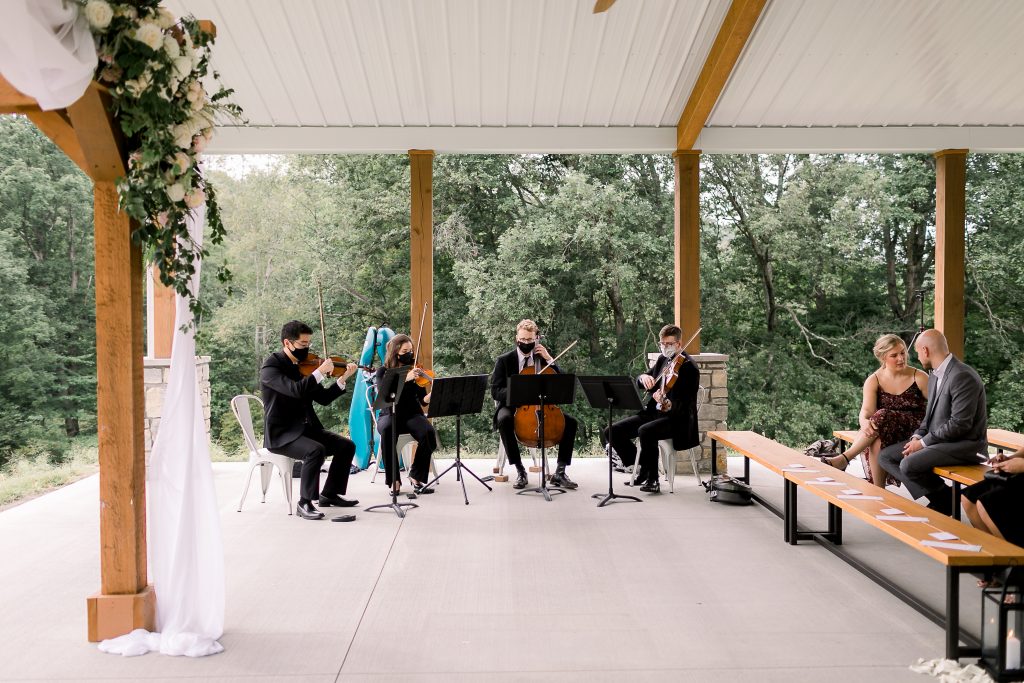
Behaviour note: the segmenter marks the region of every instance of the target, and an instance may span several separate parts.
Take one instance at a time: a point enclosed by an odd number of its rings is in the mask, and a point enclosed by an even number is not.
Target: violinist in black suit
[[[497,405],[493,420],[493,427],[498,431],[510,464],[515,465],[518,475],[512,488],[523,489],[528,485],[527,474],[522,462],[520,447],[515,434],[514,423],[515,409],[507,404],[508,377],[521,373],[525,367],[534,367],[538,372],[553,359],[547,349],[538,342],[538,327],[534,321],[525,318],[516,327],[516,348],[498,357],[491,378],[491,394]],[[575,489],[579,486],[567,476],[566,467],[571,464],[574,442],[577,430],[577,420],[565,413],[565,426],[562,438],[558,445],[558,457],[556,470],[550,481],[551,486]],[[556,372],[561,372],[557,365],[551,365]]]
[[[638,450],[632,439],[640,438],[639,473],[634,478],[643,492],[660,493],[658,469],[659,451],[658,441],[672,437],[676,450],[691,448],[699,443],[696,404],[700,375],[698,368],[681,347],[682,331],[677,325],[665,325],[660,332],[660,349],[662,354],[652,369],[638,376],[637,386],[652,393],[643,410],[635,415],[621,420],[611,426],[611,435],[606,427],[603,435],[605,443],[610,442],[625,466],[635,465]],[[672,387],[666,392],[663,387],[679,359],[679,364]]]
[[[381,456],[384,462],[387,484],[398,490],[401,485],[400,474],[394,471],[394,460],[393,447],[396,436],[391,432],[397,424],[398,433],[409,433],[417,442],[414,459],[409,468],[409,479],[416,494],[431,494],[434,490],[426,486],[432,454],[436,448],[436,431],[424,414],[424,408],[429,404],[431,392],[416,383],[416,379],[428,376],[420,369],[414,368],[406,374],[403,387],[395,406],[382,411],[377,424],[377,429],[381,436]],[[379,388],[388,369],[411,366],[415,363],[415,354],[412,339],[406,334],[397,334],[389,341],[383,366],[377,370],[376,383]]]
[[[297,515],[305,519],[321,519],[325,516],[312,503],[316,498],[321,506],[352,507],[359,502],[345,498],[350,469],[355,452],[355,444],[345,437],[325,430],[312,406],[312,401],[326,406],[345,392],[345,382],[357,369],[356,364],[349,364],[343,377],[332,386],[324,387],[321,382],[333,372],[334,364],[327,358],[310,376],[302,377],[298,364],[308,356],[312,329],[302,322],[293,320],[282,326],[281,337],[283,349],[270,355],[265,361],[259,374],[264,405],[264,446],[270,451],[301,461],[300,496],[297,507]],[[318,496],[320,468],[328,455],[333,457],[323,489]]]

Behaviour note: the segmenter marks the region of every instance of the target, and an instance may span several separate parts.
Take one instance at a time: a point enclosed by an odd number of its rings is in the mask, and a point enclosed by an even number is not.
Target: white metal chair
[[[274,453],[263,447],[256,440],[252,421],[251,402],[257,402],[263,410],[263,402],[256,396],[245,394],[234,397],[231,401],[231,408],[242,430],[243,436],[249,451],[249,471],[239,504],[238,511],[242,510],[251,482],[253,471],[259,466],[262,492],[262,502],[266,503],[266,494],[269,487],[274,467],[277,467],[281,477],[288,514],[293,514],[292,478],[294,459]]]
[[[413,461],[415,445],[415,440],[410,433],[399,433],[397,440],[397,449],[406,467],[410,467]],[[379,456],[377,459],[370,464],[374,471],[371,479],[371,483],[375,483],[378,473],[384,472],[384,465]],[[429,468],[432,478],[437,476],[437,472],[432,454]],[[375,434],[377,429],[377,418],[374,411],[370,410],[371,417]],[[435,443],[438,450],[440,447],[440,439],[435,430]]]
[[[661,458],[661,466],[669,484],[670,492],[674,493],[674,480],[676,473],[677,452],[671,439],[665,439],[658,442]],[[698,416],[702,407],[707,400],[708,392],[705,387],[699,385],[696,400],[696,412]],[[700,479],[697,462],[696,451],[702,447],[700,442],[695,446],[687,450],[695,476]]]
[[[493,470],[493,474],[502,474],[507,462],[507,455],[504,444],[499,435],[499,443],[496,464]],[[527,449],[532,460],[532,466],[531,471],[539,471],[540,466],[538,459],[542,449],[532,447]],[[553,471],[550,466],[550,456],[548,456],[548,468],[549,473]]]

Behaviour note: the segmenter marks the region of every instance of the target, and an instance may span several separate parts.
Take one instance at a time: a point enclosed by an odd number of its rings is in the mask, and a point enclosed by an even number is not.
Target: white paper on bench
[[[933,538],[940,541],[946,541],[959,540],[959,537],[951,533],[947,532],[936,532],[928,534]]]
[[[882,509],[882,513],[889,515],[901,515],[905,514],[904,511],[898,509],[892,508],[885,508],[887,509]]]
[[[882,496],[856,495],[845,495],[841,494],[836,497],[842,499],[865,500],[882,500]]]
[[[819,477],[815,479],[815,481],[822,482],[829,482],[834,481],[834,478],[826,476],[822,476],[824,477]]]
[[[923,522],[929,521],[928,518],[922,517],[915,517],[903,515],[876,515],[876,519],[884,521]]]
[[[981,546],[962,543],[955,543],[939,541],[923,540],[920,543],[925,546],[948,549],[955,550],[961,550],[971,552],[980,552]]]
[[[840,493],[846,494],[850,496],[856,496],[861,494],[862,492],[858,490],[854,489],[845,489]]]
[[[781,469],[781,472],[791,472],[812,473],[816,473],[819,471],[805,468],[786,467]]]
[[[792,463],[785,466],[788,468],[800,469],[804,469],[807,467],[803,464],[799,463]]]
[[[843,482],[829,481],[808,480],[803,483],[814,485],[823,486],[844,486]]]

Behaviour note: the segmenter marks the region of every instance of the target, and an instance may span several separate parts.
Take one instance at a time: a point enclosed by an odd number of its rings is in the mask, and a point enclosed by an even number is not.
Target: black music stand
[[[642,502],[638,497],[616,494],[613,489],[613,472],[611,439],[612,427],[612,413],[613,409],[642,411],[643,406],[632,377],[624,376],[579,376],[578,379],[590,405],[597,409],[608,409],[608,441],[607,445],[609,486],[607,494],[595,493],[592,498],[601,498],[600,507],[619,499]]]
[[[488,375],[470,375],[435,379],[432,384],[430,401],[427,416],[430,418],[456,416],[456,449],[455,462],[427,483],[427,488],[439,480],[452,469],[456,470],[457,479],[461,484],[464,496],[465,504],[469,504],[463,473],[464,469],[491,492],[491,488],[487,483],[461,462],[461,416],[465,414],[476,414],[482,410],[488,379]]]
[[[539,406],[539,437],[541,448],[541,469],[539,486],[520,491],[516,494],[541,493],[548,502],[552,501],[551,493],[565,493],[565,489],[547,486],[546,450],[544,443],[544,406],[549,405],[572,404],[575,396],[575,374],[519,374],[508,377],[508,405],[515,407],[530,405]]]
[[[382,411],[397,404],[405,384],[405,378],[412,369],[412,365],[388,369],[377,388],[377,396],[371,408]],[[365,508],[366,512],[381,509],[391,509],[401,518],[405,517],[405,507],[418,508],[418,504],[410,503],[399,503],[393,480],[391,488],[391,503],[375,505]],[[397,446],[398,426],[395,421],[394,411],[392,411],[391,421],[392,429],[392,450],[393,474],[396,479],[400,476]]]

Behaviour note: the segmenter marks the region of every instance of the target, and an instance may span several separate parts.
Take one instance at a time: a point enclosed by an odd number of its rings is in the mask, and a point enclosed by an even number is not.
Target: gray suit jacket
[[[938,391],[935,390],[936,378],[933,372],[929,379],[929,394],[925,417],[915,434],[925,438],[929,447],[935,446],[944,451],[964,455],[972,455],[985,450],[987,441],[986,392],[981,379],[975,370],[952,356]]]

